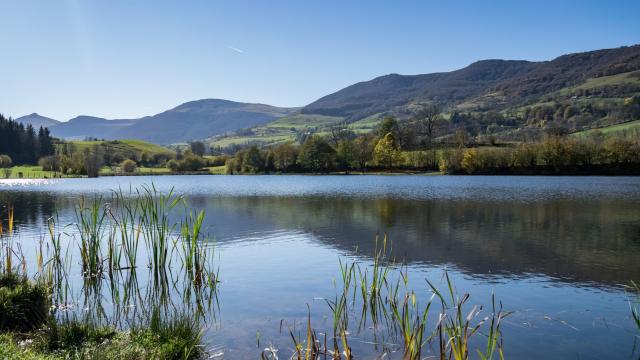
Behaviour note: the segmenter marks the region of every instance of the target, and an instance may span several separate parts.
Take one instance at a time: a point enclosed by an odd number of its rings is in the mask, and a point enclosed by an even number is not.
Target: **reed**
[[[91,199],[82,198],[74,208],[76,222],[62,227],[56,215],[47,220],[48,236],[42,237],[36,245],[36,279],[47,292],[51,320],[56,333],[45,334],[56,346],[77,345],[77,349],[54,350],[72,358],[93,357],[91,350],[104,347],[91,333],[106,331],[115,334],[113,341],[123,345],[123,354],[116,348],[105,348],[105,353],[124,359],[130,354],[135,358],[162,358],[191,359],[202,355],[201,327],[209,317],[215,319],[219,306],[217,291],[219,269],[214,268],[214,247],[204,234],[205,212],[191,210],[184,198],[173,193],[162,194],[152,185],[126,193],[121,190],[113,192],[110,199],[99,197]],[[21,243],[13,237],[13,210],[5,213],[0,240],[0,275],[26,273],[26,260],[22,254]],[[81,282],[71,280],[75,275],[73,261],[75,254],[79,254]],[[142,277],[147,283],[139,283],[137,272],[148,272]],[[172,267],[172,259],[180,261],[180,266]]]
[[[470,339],[478,332],[489,319],[489,331],[487,335],[487,344],[485,350],[476,349],[478,356],[482,359],[492,359],[495,353],[499,354],[500,360],[504,358],[503,354],[501,324],[503,319],[512,313],[502,311],[502,304],[497,310],[495,304],[495,296],[492,294],[492,312],[490,317],[484,317],[474,323],[482,312],[482,306],[473,306],[469,312],[465,315],[463,308],[471,296],[467,293],[458,297],[448,273],[444,272],[448,293],[448,299],[431,282],[427,280],[428,285],[440,301],[442,308],[436,329],[441,359],[452,358],[456,360],[469,360]]]
[[[38,278],[42,279],[51,291],[53,309],[64,309],[68,308],[71,302],[72,292],[69,276],[72,266],[73,257],[71,252],[70,243],[67,242],[63,249],[65,230],[65,226],[58,230],[56,225],[58,222],[55,217],[50,217],[47,222],[49,237],[46,246],[47,252],[41,251],[41,257],[48,259],[43,262],[41,273],[36,274]]]
[[[120,238],[120,247],[126,261],[125,268],[119,266],[115,267],[116,270],[131,269],[135,269],[137,265],[138,246],[142,229],[142,222],[138,221],[140,205],[139,201],[127,201],[126,197],[122,190],[114,191],[115,205],[109,208],[110,219],[114,225],[115,232]]]
[[[168,194],[163,194],[157,191],[154,185],[142,187],[142,190],[137,190],[139,195],[138,199],[141,212],[139,217],[141,232],[147,247],[147,254],[150,256],[149,261],[149,265],[153,270],[155,276],[160,271],[164,271],[171,261],[170,251],[172,253],[178,240],[172,241],[172,234],[177,226],[174,222],[170,221],[169,214],[177,206],[183,202],[183,198],[174,194],[173,189],[170,190]]]
[[[421,359],[422,348],[425,344],[425,335],[427,323],[427,319],[431,306],[431,299],[421,312],[415,293],[412,291],[404,294],[401,299],[395,296],[390,299],[389,304],[393,320],[399,332],[403,342],[403,358],[409,360],[417,360]]]
[[[8,234],[11,235],[13,234],[14,222],[14,214],[15,216],[14,208],[13,204],[9,204],[7,207],[8,215],[8,220],[7,218],[8,224]]]
[[[80,254],[82,262],[82,267],[84,276],[89,277],[95,277],[100,276],[103,270],[103,256],[101,244],[106,230],[107,213],[102,204],[102,198],[93,199],[89,204],[83,196],[79,204],[75,208],[75,212],[77,221],[76,225],[80,239]]]
[[[632,280],[630,283],[631,290],[635,293],[635,300],[630,300],[629,304],[631,309],[632,317],[639,331],[640,329],[640,285]]]
[[[331,350],[322,347],[311,324],[311,315],[307,317],[307,341],[296,338],[290,329],[290,335],[294,345],[293,359],[311,358],[315,360],[317,354],[328,354],[334,359],[353,358],[349,340],[352,334],[349,330],[350,316],[359,314],[358,333],[367,328],[371,329],[376,339],[376,349],[381,343],[384,357],[389,345],[385,343],[385,337],[399,340],[403,359],[410,360],[424,359],[424,348],[434,349],[432,344],[436,344],[434,356],[441,359],[467,360],[471,349],[481,359],[493,359],[496,355],[503,359],[501,323],[510,313],[502,310],[502,304],[496,306],[495,295],[491,300],[491,315],[480,317],[484,308],[476,305],[466,312],[470,294],[458,296],[448,273],[444,273],[447,291],[443,294],[434,284],[427,280],[427,289],[432,295],[424,300],[411,288],[406,265],[396,265],[391,253],[391,248],[385,236],[380,242],[378,237],[370,266],[363,266],[359,263],[339,261],[340,284],[336,284],[336,296],[331,300],[325,299],[332,321]],[[472,349],[471,339],[480,335],[486,336],[486,345],[478,349]],[[262,352],[262,358],[273,358],[273,349],[267,348]],[[441,312],[433,311],[434,298],[441,304]],[[367,318],[371,323],[371,327],[367,327]],[[360,311],[354,311],[360,305]]]

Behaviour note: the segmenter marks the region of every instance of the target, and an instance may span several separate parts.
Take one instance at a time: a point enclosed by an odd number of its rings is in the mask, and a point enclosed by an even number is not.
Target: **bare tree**
[[[330,127],[329,131],[330,135],[329,134],[329,139],[334,148],[337,148],[338,144],[343,140],[349,140],[353,137],[353,133],[345,122],[341,122],[335,124]]]
[[[83,155],[84,167],[88,176],[94,178],[99,176],[100,169],[101,169],[104,163],[103,158],[100,147],[94,145],[92,149],[88,148],[84,149]]]
[[[420,104],[413,118],[413,120],[416,124],[418,128],[421,135],[426,136],[428,145],[430,147],[432,143],[435,133],[437,123],[440,118],[441,110],[439,106],[432,103],[426,104]]]

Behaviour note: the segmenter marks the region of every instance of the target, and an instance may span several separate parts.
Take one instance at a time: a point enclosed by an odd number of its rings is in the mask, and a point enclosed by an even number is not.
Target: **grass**
[[[44,323],[48,315],[49,307],[49,293],[43,282],[30,282],[25,275],[21,275],[14,271],[0,273],[0,331],[29,331],[37,328]]]
[[[41,166],[22,165],[18,166],[11,167],[11,174],[10,178],[15,179],[19,178],[28,179],[34,179],[57,178],[62,177],[66,178],[71,177],[82,177],[78,175],[64,175],[59,172],[48,171],[42,170]],[[174,174],[171,170],[165,167],[157,168],[153,167],[138,167],[136,170],[135,175],[151,175]],[[100,175],[105,176],[119,174],[113,168],[104,166],[100,171]],[[4,178],[4,173],[0,172],[0,178]]]
[[[70,143],[72,144],[80,151],[97,145],[103,148],[103,150],[108,151],[113,155],[120,154],[127,158],[132,158],[139,157],[143,152],[147,152],[150,155],[162,154],[169,155],[175,154],[175,152],[167,148],[154,144],[138,140],[115,140],[111,141],[71,141]]]
[[[49,327],[38,332],[26,334],[6,333],[0,335],[0,358],[5,359],[27,360],[90,359],[95,360],[120,359],[124,360],[147,359],[189,360],[200,358],[204,352],[200,344],[200,331],[196,324],[188,318],[178,318],[171,321],[156,321],[145,326],[127,331],[117,331],[111,327],[92,325],[81,321],[51,322]]]
[[[10,178],[16,179],[17,178],[34,178],[38,179],[60,177],[68,177],[58,172],[44,171],[41,166],[19,165],[21,166],[13,166],[11,169],[11,173]],[[4,173],[0,172],[0,178],[5,178]],[[22,176],[19,175],[22,174]]]
[[[608,86],[623,85],[640,85],[640,78],[637,76],[640,71],[632,71],[613,75],[587,79],[585,82],[579,85],[562,89],[557,92],[560,95],[565,95],[573,93],[578,90],[591,90]]]
[[[256,127],[252,129],[252,134],[241,136],[235,135],[223,136],[212,138],[210,142],[211,146],[227,147],[233,145],[244,145],[254,143],[258,143],[268,145],[273,145],[288,141],[295,141],[297,132],[308,130],[320,135],[328,135],[330,126],[342,122],[345,118],[339,117],[309,114],[292,114],[294,115],[285,116],[265,125]],[[366,133],[376,128],[381,120],[380,114],[376,114],[348,125],[354,132],[359,134]]]
[[[216,175],[222,175],[226,174],[226,166],[222,165],[222,166],[209,167],[207,168],[210,173]]]
[[[147,174],[152,175],[171,174],[174,173],[168,168],[164,167],[137,167],[137,168],[134,174],[139,175],[143,175]],[[119,175],[120,173],[118,168],[104,167],[100,170],[100,174],[105,176],[110,175]]]
[[[228,136],[214,139],[210,143],[211,146],[215,146],[226,147],[234,145],[244,145],[253,143],[272,144],[293,140],[295,139],[295,133],[289,130],[282,129],[271,133],[259,134],[247,136]]]
[[[29,280],[26,275],[27,265],[19,243],[14,241],[12,206],[0,216],[0,333],[0,359],[196,359],[205,353],[201,344],[201,326],[208,317],[216,317],[218,272],[213,268],[213,247],[207,240],[203,225],[205,217],[205,211],[195,212],[188,207],[183,197],[172,193],[160,194],[152,185],[128,192],[116,191],[108,198],[82,199],[76,207],[75,235],[69,234],[68,226],[57,226],[55,216],[49,219],[49,240],[42,239],[36,246],[37,280]],[[81,276],[81,292],[69,280],[73,270],[71,256],[74,244],[79,247]],[[137,271],[149,273],[147,284],[138,284]],[[113,309],[108,313],[102,303],[105,298]]]
[[[637,120],[628,122],[609,126],[595,129],[591,129],[577,132],[570,135],[579,138],[584,138],[597,133],[602,133],[605,137],[618,136],[622,136],[626,134],[635,134],[640,133],[640,120]]]
[[[307,114],[293,114],[278,119],[266,125],[268,128],[281,128],[301,130],[302,129],[327,127],[343,121],[342,117]]]
[[[45,171],[39,166],[22,165],[20,166],[15,166],[11,168],[11,179],[19,179],[17,178],[27,179],[66,178],[83,177],[80,175],[64,175],[59,172]],[[176,173],[165,167],[138,167],[133,175],[171,175]],[[121,175],[117,168],[105,167],[101,169],[99,174],[102,176]],[[215,167],[209,167],[205,168],[212,174],[219,175],[225,174],[225,166],[217,166]],[[0,179],[4,178],[4,173],[0,171]],[[19,176],[21,172],[22,176]]]

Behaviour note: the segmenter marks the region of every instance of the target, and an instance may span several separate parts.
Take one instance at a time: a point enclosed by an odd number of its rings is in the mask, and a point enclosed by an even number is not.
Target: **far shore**
[[[446,174],[442,172],[433,170],[401,169],[383,170],[373,169],[366,171],[338,171],[322,173],[300,172],[268,172],[258,173],[236,174],[232,175],[297,175],[320,176],[332,175],[349,176],[385,175],[389,176],[410,175],[422,176],[463,175],[469,175],[465,173],[457,174]],[[470,176],[640,176],[638,169],[632,168],[630,169],[603,169],[596,169],[596,171],[582,171],[578,168],[573,171],[554,172],[550,171],[539,171],[517,172],[507,171],[495,173],[483,173],[470,175]],[[196,175],[200,176],[213,175],[230,175],[225,172],[224,166],[198,171],[180,172],[174,172],[164,168],[154,168],[150,171],[143,170],[128,173],[122,172],[105,171],[100,173],[99,177],[130,176],[159,176],[182,175]],[[90,178],[86,175],[68,174],[63,174],[56,172],[43,171],[37,166],[21,166],[16,168],[34,170],[21,172],[12,172],[12,176],[0,178],[0,180],[19,179],[54,179],[77,178]]]

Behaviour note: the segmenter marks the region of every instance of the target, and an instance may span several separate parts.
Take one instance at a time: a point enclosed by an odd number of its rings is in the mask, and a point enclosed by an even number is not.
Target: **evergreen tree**
[[[36,134],[36,130],[30,124],[26,128],[21,124],[0,115],[0,153],[9,155],[13,159],[15,164],[36,164],[39,158],[48,155],[52,155],[55,151],[52,138],[48,129],[42,127]]]

